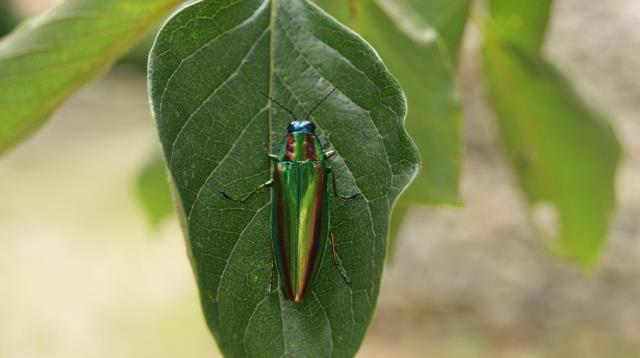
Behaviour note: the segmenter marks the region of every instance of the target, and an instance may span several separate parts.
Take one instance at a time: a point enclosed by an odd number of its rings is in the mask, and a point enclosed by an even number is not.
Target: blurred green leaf
[[[596,261],[608,228],[615,201],[615,174],[620,155],[620,148],[615,135],[608,123],[581,98],[567,79],[551,64],[515,43],[504,39],[487,27],[484,60],[490,95],[508,154],[514,167],[523,190],[530,204],[542,210],[545,217],[557,220],[557,231],[553,247],[559,252],[588,266]],[[554,223],[546,223],[552,228]]]
[[[357,351],[372,317],[378,294],[385,253],[390,210],[397,197],[414,176],[418,166],[418,154],[403,128],[405,101],[400,88],[371,48],[365,42],[305,0],[228,0],[200,2],[181,11],[163,27],[153,47],[149,70],[151,99],[163,149],[179,200],[192,263],[197,280],[206,321],[224,353],[229,356],[284,357],[351,357]],[[240,196],[270,178],[270,164],[261,144],[267,142],[273,152],[285,134],[290,115],[271,105],[261,93],[269,94],[301,116],[333,87],[338,89],[313,115],[321,137],[328,141],[338,154],[332,165],[338,177],[338,187],[345,192],[362,192],[361,198],[346,202],[330,198],[331,228],[337,238],[339,254],[354,283],[350,286],[344,284],[323,244],[319,274],[306,300],[298,305],[286,300],[280,292],[268,293],[272,263],[270,205],[269,192],[261,192],[244,205],[222,199],[220,190]]]
[[[422,162],[422,171],[398,202],[392,219],[390,242],[394,240],[404,216],[412,205],[439,204],[460,204],[458,189],[459,185],[461,158],[460,127],[461,114],[460,101],[456,86],[456,62],[469,12],[470,0],[447,0],[357,1],[356,11],[350,15],[348,4],[342,0],[319,0],[319,4],[348,23],[368,41],[373,45],[406,92],[408,103],[407,129],[419,148]]]
[[[138,199],[144,210],[152,226],[156,227],[166,218],[170,217],[174,212],[174,208],[168,183],[167,178],[164,161],[159,153],[155,153],[149,159],[138,175],[136,182],[136,192]]]
[[[553,1],[549,0],[522,1],[506,0],[488,0],[488,5],[492,21],[494,25],[492,30],[499,32],[501,37],[517,44],[522,48],[534,52],[538,52],[543,45],[549,19],[550,12]]]
[[[117,58],[124,53],[153,26],[182,1],[176,0],[148,0],[130,1],[108,0],[70,0],[22,24],[13,32],[0,41],[0,103],[4,104],[0,115],[0,153],[4,152],[36,130],[63,101],[85,84],[99,75]]]
[[[485,27],[484,63],[491,97],[507,150],[523,190],[533,210],[532,216],[546,218],[537,225],[542,227],[541,234],[555,238],[551,247],[561,254],[574,259],[587,266],[595,263],[601,250],[615,202],[615,174],[620,155],[619,143],[613,131],[604,118],[587,105],[568,80],[540,54],[552,4],[551,0],[531,2],[516,2],[505,0],[490,0],[488,4],[491,18]]]
[[[436,30],[439,40],[443,42],[445,48],[440,50],[444,52],[443,56],[447,56],[456,61],[458,57],[469,14],[469,9],[471,4],[471,0],[431,0],[427,1],[421,0],[405,0],[411,5],[407,10],[413,12],[418,16],[429,26]],[[382,0],[381,3],[388,3],[392,0]],[[395,20],[401,21],[402,17]],[[397,2],[402,4],[402,1]]]

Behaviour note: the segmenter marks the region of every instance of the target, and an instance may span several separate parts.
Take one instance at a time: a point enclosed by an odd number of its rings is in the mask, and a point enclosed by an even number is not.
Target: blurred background
[[[400,231],[395,252],[385,270],[377,313],[358,357],[640,357],[640,182],[640,0],[556,0],[545,50],[599,106],[607,110],[626,153],[617,177],[618,207],[599,267],[588,273],[549,254],[533,235],[522,198],[500,147],[500,141],[485,100],[484,80],[478,77],[479,30],[472,24],[468,27],[461,59],[459,84],[462,91],[464,114],[463,208],[436,207],[412,210]],[[136,197],[135,183],[139,170],[159,146],[148,106],[145,73],[133,64],[120,65],[68,101],[42,130],[0,159],[0,357],[207,357],[220,356],[201,315],[196,288],[177,219],[173,218],[154,227],[149,224]],[[23,14],[33,14],[52,6],[56,1],[18,0],[12,3]]]

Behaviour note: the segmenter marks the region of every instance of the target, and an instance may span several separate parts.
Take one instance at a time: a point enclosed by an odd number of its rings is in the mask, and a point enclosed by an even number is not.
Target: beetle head
[[[298,120],[294,121],[289,124],[287,129],[288,133],[304,133],[315,134],[316,128],[315,124],[307,120]]]

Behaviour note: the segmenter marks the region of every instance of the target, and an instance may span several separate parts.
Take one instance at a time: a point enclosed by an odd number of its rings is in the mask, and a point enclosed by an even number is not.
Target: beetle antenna
[[[326,100],[335,92],[337,88],[335,86],[328,94],[313,107],[311,111],[309,111],[307,116],[306,118],[307,122],[309,120],[312,113]]]
[[[295,122],[297,119],[297,118],[293,112],[283,105],[271,97],[265,94],[263,94],[263,95],[275,104],[283,109],[289,113],[290,113],[294,120]]]

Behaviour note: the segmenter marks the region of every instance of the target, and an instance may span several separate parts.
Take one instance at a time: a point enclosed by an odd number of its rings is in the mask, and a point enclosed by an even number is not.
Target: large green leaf
[[[69,0],[57,7],[25,22],[0,42],[0,102],[3,108],[0,112],[0,154],[25,138],[41,125],[52,112],[68,97],[85,84],[103,72],[114,60],[125,52],[155,24],[182,1],[178,0],[145,0],[131,1],[109,0]]]
[[[615,196],[614,186],[616,170],[620,154],[619,144],[609,124],[582,99],[563,75],[550,63],[522,48],[516,43],[504,39],[489,29],[486,33],[484,59],[491,97],[507,151],[524,192],[531,205],[537,204],[548,221],[556,219],[557,231],[553,247],[561,253],[586,265],[591,265],[596,261],[603,242],[614,206]],[[553,222],[546,222],[547,226],[554,227]]]
[[[185,9],[170,20],[161,31],[152,51],[149,70],[151,98],[165,156],[178,198],[191,258],[207,322],[225,355],[241,357],[350,357],[357,351],[371,319],[378,294],[385,253],[390,210],[398,195],[415,175],[417,168],[417,152],[404,130],[405,102],[401,90],[374,52],[363,40],[304,0],[223,0],[200,2]],[[297,305],[285,299],[280,292],[268,293],[272,257],[270,246],[270,197],[268,192],[262,192],[245,204],[229,202],[218,194],[223,190],[240,196],[270,177],[270,164],[263,150],[263,142],[273,151],[285,133],[289,115],[270,104],[262,94],[269,94],[302,115],[333,87],[338,89],[313,115],[320,134],[339,153],[333,164],[341,191],[363,193],[358,199],[350,201],[330,200],[331,226],[337,237],[339,254],[354,283],[346,286],[327,255],[323,256],[319,274],[305,302]]]
[[[460,204],[458,189],[460,174],[461,154],[460,131],[461,109],[455,81],[457,59],[469,10],[470,0],[438,0],[434,1],[408,0],[395,1],[387,0],[369,0],[359,1],[349,20],[349,8],[344,0],[319,0],[318,3],[331,13],[343,17],[357,31],[376,48],[380,55],[406,92],[408,101],[407,129],[419,148],[422,161],[422,171],[414,182],[402,196],[393,215],[391,240],[395,239],[395,234],[410,206],[416,204]]]

